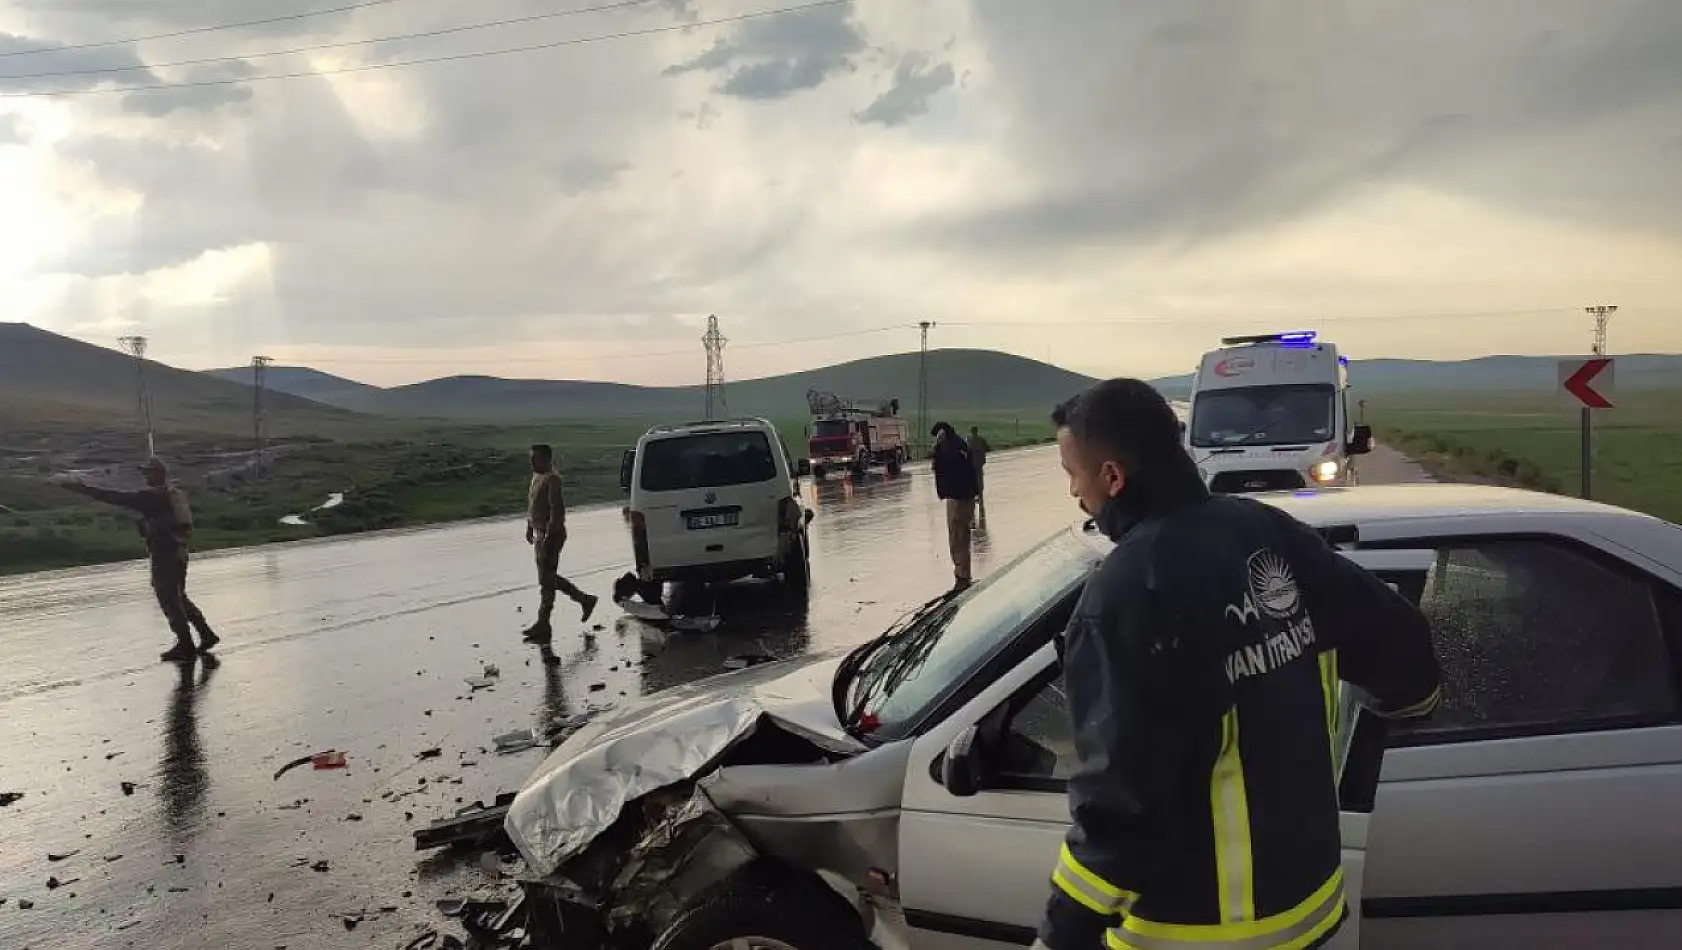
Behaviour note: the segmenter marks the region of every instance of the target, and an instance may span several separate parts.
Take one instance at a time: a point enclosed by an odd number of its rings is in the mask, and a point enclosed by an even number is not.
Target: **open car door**
[[[914,741],[908,759],[899,836],[898,893],[912,950],[963,950],[1031,944],[1049,893],[1050,877],[1068,826],[1067,779],[1072,764],[1073,742],[1055,646],[1049,642],[987,686],[949,718]],[[1325,947],[1352,950],[1358,947],[1369,822],[1376,798],[1386,742],[1385,722],[1364,710],[1354,688],[1342,683],[1339,700],[1339,769],[1342,847],[1348,917]],[[967,762],[967,768],[948,767],[948,760]],[[1389,552],[1390,559],[1413,552]]]

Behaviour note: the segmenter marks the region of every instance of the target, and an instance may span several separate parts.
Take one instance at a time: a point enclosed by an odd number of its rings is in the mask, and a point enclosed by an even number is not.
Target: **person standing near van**
[[[953,562],[956,589],[966,588],[972,583],[971,568],[971,533],[978,490],[977,470],[967,445],[950,424],[943,421],[932,427],[931,434],[936,439],[932,466],[936,484],[937,496],[945,502],[949,550]]]
[[[581,621],[589,621],[600,598],[584,592],[570,581],[558,574],[558,561],[566,540],[566,509],[562,482],[556,469],[552,445],[539,443],[530,447],[531,480],[528,491],[527,543],[533,545],[540,587],[540,607],[537,621],[523,632],[527,642],[546,644],[552,640],[551,617],[558,589],[581,607]]]
[[[175,646],[161,654],[162,661],[192,661],[200,652],[208,654],[220,641],[187,593],[188,539],[194,522],[185,491],[169,481],[167,465],[155,456],[139,467],[146,486],[133,492],[95,487],[76,477],[53,479],[56,485],[87,497],[134,511],[141,516],[140,528],[148,551],[151,583],[158,603],[177,639]],[[193,642],[192,631],[196,630],[200,638],[197,645]]]
[[[991,449],[990,443],[980,434],[978,426],[972,426],[967,444],[973,463],[975,471],[977,515],[980,520],[985,520],[984,478],[987,456]]]

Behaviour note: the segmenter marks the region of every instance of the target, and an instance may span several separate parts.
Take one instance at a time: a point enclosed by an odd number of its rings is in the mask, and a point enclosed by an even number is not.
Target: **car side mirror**
[[[808,477],[811,473],[811,467],[810,460],[804,458],[797,461],[795,467],[795,473],[797,477]]]
[[[815,513],[812,509],[808,508],[804,510],[803,519],[805,524],[809,525],[815,516]]]
[[[619,484],[622,491],[628,493],[631,489],[635,458],[635,449],[626,449],[622,456],[619,478]]]
[[[982,789],[984,775],[982,752],[980,748],[979,726],[969,725],[949,745],[942,758],[940,768],[940,781],[949,793],[957,797],[971,797]]]
[[[1352,436],[1346,448],[1347,453],[1351,455],[1358,455],[1370,453],[1372,446],[1372,428],[1368,425],[1363,424],[1354,426]]]

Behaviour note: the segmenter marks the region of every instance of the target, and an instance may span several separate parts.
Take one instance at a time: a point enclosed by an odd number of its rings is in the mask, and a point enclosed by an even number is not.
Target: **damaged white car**
[[[526,882],[529,936],[535,946],[694,950],[759,947],[777,950],[950,950],[1030,943],[1068,817],[1063,786],[1073,754],[1054,643],[1086,578],[1110,544],[1081,525],[1060,533],[965,592],[936,599],[887,633],[847,653],[763,665],[661,693],[588,725],[557,748],[514,800],[504,824],[534,875]],[[1329,947],[1671,947],[1682,913],[1682,828],[1649,818],[1682,795],[1682,667],[1682,529],[1656,519],[1572,499],[1472,486],[1404,486],[1258,496],[1315,525],[1341,550],[1417,600],[1434,624],[1445,669],[1444,710],[1428,722],[1386,732],[1346,688],[1343,704],[1343,848],[1351,915]],[[1553,664],[1517,664],[1518,649],[1545,642]],[[1556,850],[1561,860],[1514,859]]]

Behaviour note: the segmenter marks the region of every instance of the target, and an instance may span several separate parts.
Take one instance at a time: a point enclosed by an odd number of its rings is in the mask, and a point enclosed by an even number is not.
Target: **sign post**
[[[1567,404],[1581,411],[1581,497],[1590,499],[1592,484],[1592,441],[1593,411],[1597,409],[1611,409],[1614,405],[1612,398],[1615,388],[1614,360],[1609,357],[1596,357],[1562,360],[1558,364],[1558,376],[1560,391]]]

